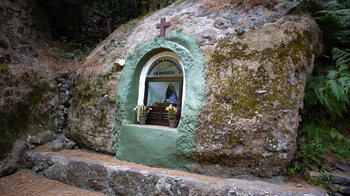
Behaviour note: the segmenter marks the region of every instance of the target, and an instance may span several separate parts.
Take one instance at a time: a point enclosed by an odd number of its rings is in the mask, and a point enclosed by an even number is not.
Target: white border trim
[[[180,58],[176,53],[165,51],[167,52],[162,52],[158,54],[151,57],[147,62],[145,66],[143,66],[140,76],[139,85],[138,104],[143,104],[145,93],[145,83],[148,71],[153,62],[162,57],[164,57],[168,56],[174,58],[178,61],[181,66],[183,74],[183,85],[182,102],[182,106],[183,108],[185,98],[186,96],[186,83],[185,72],[184,67]]]

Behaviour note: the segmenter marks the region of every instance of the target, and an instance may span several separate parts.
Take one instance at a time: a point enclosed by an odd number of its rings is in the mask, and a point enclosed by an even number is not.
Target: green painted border
[[[135,115],[133,109],[137,104],[139,80],[140,75],[143,65],[154,55],[163,51],[172,51],[180,57],[184,67],[186,80],[186,97],[184,103],[182,114],[178,128],[175,130],[179,133],[176,142],[176,149],[177,163],[176,169],[185,169],[189,157],[194,151],[193,147],[197,121],[201,109],[205,104],[205,79],[206,73],[205,58],[200,48],[197,40],[187,35],[180,32],[173,32],[164,38],[157,36],[152,38],[141,45],[132,53],[128,56],[118,84],[118,89],[116,93],[116,117],[112,148],[118,159],[119,134],[125,124],[136,122]]]

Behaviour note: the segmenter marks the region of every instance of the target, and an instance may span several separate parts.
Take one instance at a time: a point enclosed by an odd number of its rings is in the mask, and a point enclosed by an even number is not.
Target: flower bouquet
[[[137,105],[134,109],[134,111],[137,111],[138,113],[139,119],[139,123],[143,125],[146,124],[147,115],[152,109],[150,107],[146,106],[145,107],[142,103],[141,105]]]
[[[169,126],[172,128],[176,128],[178,120],[177,121],[177,117],[178,109],[176,108],[171,104],[168,107],[167,106],[165,110],[169,113],[168,114]]]

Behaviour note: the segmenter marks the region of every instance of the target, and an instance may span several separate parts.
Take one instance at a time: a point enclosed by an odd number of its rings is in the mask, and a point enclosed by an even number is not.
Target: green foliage
[[[174,6],[179,4],[181,1],[180,0],[176,0],[172,5]],[[231,4],[231,2],[234,0],[229,0]]]
[[[308,84],[306,88],[306,93],[305,97],[306,105],[315,105],[322,104],[326,109],[328,114],[332,117],[333,121],[335,120],[336,116],[341,117],[343,116],[343,113],[348,113],[349,109],[349,99],[350,95],[349,91],[350,87],[350,53],[345,50],[341,50],[335,47],[332,52],[333,58],[334,63],[335,61],[335,69],[329,70],[327,76],[322,75],[318,76],[311,76]]]
[[[67,59],[71,59],[76,55],[73,53],[63,52],[65,51],[58,49],[60,48],[53,48],[53,51],[50,52],[50,55],[54,57],[58,58],[62,57]]]
[[[341,48],[348,47],[350,43],[350,0],[333,0],[329,1],[317,0],[297,0],[302,3],[302,7],[305,12],[309,13],[317,22],[323,32],[324,36],[324,40],[327,47],[330,51],[333,47],[339,47]]]
[[[152,109],[150,107],[142,105],[138,105],[133,109],[138,112],[139,117],[147,117],[147,115]]]
[[[319,166],[320,164],[320,160],[324,158],[325,158],[325,154],[327,153],[327,147],[325,141],[326,137],[327,138],[326,134],[324,130],[309,126],[304,129],[303,129],[297,133],[301,136],[298,140],[298,144],[302,146],[301,150],[297,152],[296,157],[297,159],[301,160],[302,166],[309,168],[311,165],[315,165]]]
[[[68,38],[62,35],[59,43],[55,45],[58,47],[53,47],[51,51],[49,53],[51,56],[57,58],[72,59],[76,57],[79,57],[76,59],[80,60],[82,60],[94,49],[91,47],[83,47],[82,44],[76,42],[71,40],[68,40]]]
[[[293,174],[299,171],[305,170],[309,169],[312,165],[316,166],[320,166],[322,161],[331,153],[337,154],[343,157],[349,156],[350,152],[350,140],[346,138],[334,129],[326,130],[312,125],[308,125],[298,131],[298,145],[299,147],[297,152],[295,161],[292,163],[288,170],[288,174]]]
[[[331,185],[334,178],[332,175],[327,174],[324,170],[320,170],[319,174],[318,176],[314,178],[310,177],[308,178],[308,182],[313,185],[316,185],[320,187],[325,188],[327,189],[327,193],[330,195],[332,195],[332,191],[328,189],[330,185]]]
[[[288,169],[288,174],[291,174],[289,175],[294,174],[297,172],[301,170],[301,165],[297,162],[293,162],[292,164]]]
[[[175,120],[177,117],[178,113],[178,109],[171,104],[168,106],[167,106],[165,110],[167,111],[168,115],[168,119],[171,120]]]
[[[339,46],[349,46],[350,44],[350,0],[334,0],[332,1],[322,2],[321,5],[322,10],[315,13],[314,18],[320,26],[323,31],[326,44],[330,47]]]
[[[122,0],[98,0],[97,2],[96,0],[97,9],[99,10],[99,14],[107,18],[112,18],[117,19],[120,23],[124,23],[130,20],[130,19],[137,18],[141,13],[141,12],[140,8],[136,5],[140,5],[139,1],[135,0],[128,1]]]
[[[81,44],[73,41],[69,41],[67,37],[63,36],[61,36],[61,42],[63,45],[65,49],[69,50],[73,50],[79,48],[83,47],[82,46]]]

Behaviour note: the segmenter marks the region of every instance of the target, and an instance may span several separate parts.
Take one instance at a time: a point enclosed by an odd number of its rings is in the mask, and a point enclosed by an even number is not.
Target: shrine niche
[[[116,95],[116,119],[114,137],[114,150],[118,159],[154,166],[177,169],[185,169],[188,162],[188,156],[191,152],[197,119],[201,109],[205,103],[204,97],[205,75],[204,57],[200,49],[196,40],[185,34],[178,32],[174,32],[164,37],[157,36],[147,41],[138,47],[128,58],[125,63],[125,67],[121,74]],[[181,110],[181,115],[177,128],[169,128],[167,113],[164,109],[171,104]],[[132,109],[139,104],[150,106],[152,110],[147,117],[147,125],[142,125],[138,124],[138,114]]]
[[[169,52],[163,52],[152,57],[146,64],[143,68],[141,73],[140,80],[139,95],[138,104],[148,106],[152,109],[147,116],[147,124],[156,125],[168,125],[168,115],[165,108],[171,104],[179,110],[177,111],[181,111],[183,96],[184,89],[183,88],[183,81],[184,73],[179,57],[175,53]]]

